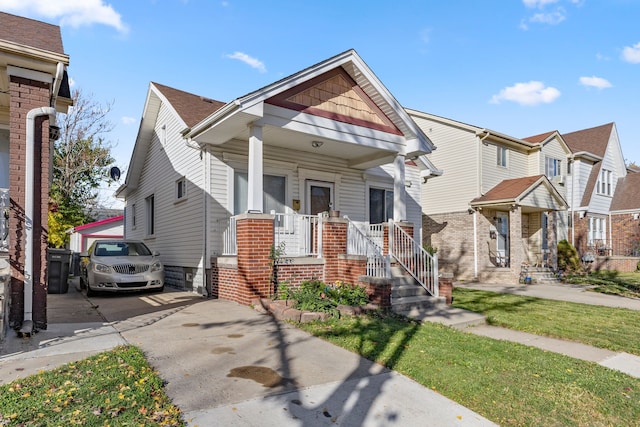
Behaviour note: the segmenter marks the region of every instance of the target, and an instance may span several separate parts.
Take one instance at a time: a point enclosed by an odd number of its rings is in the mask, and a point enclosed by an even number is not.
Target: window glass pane
[[[385,193],[386,213],[385,218],[385,222],[393,218],[393,213],[394,207],[393,203],[394,195],[393,191],[390,191],[386,190]]]
[[[234,214],[237,215],[243,213],[247,211],[248,185],[248,174],[244,172],[235,172],[234,177]]]
[[[384,190],[380,189],[370,188],[369,193],[369,220],[371,224],[377,224],[381,223],[385,221],[384,217],[385,209],[385,199]]]
[[[264,180],[263,184],[264,190],[264,212],[269,213],[273,210],[277,213],[285,213],[285,176],[276,176],[264,175]]]

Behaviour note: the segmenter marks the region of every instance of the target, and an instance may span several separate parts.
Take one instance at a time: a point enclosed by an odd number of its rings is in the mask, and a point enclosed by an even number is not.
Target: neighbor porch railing
[[[433,296],[439,296],[438,285],[438,263],[437,254],[432,255],[423,249],[421,245],[417,242],[397,224],[390,220],[389,223],[389,251],[391,255],[410,275],[414,277],[427,292]]]
[[[385,255],[383,251],[384,231],[384,224],[381,225],[369,226],[363,223],[359,224],[349,220],[347,232],[347,255],[361,255],[367,257],[366,274],[371,277],[386,278],[390,278],[390,261],[389,256]]]
[[[9,213],[10,203],[9,190],[2,188],[0,191],[0,252],[9,252],[9,236],[8,238],[9,230]]]

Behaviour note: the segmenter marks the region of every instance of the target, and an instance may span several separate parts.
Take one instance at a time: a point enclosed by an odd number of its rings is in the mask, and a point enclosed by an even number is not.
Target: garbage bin
[[[48,293],[53,294],[62,294],[68,292],[69,265],[71,252],[65,249],[48,248]]]

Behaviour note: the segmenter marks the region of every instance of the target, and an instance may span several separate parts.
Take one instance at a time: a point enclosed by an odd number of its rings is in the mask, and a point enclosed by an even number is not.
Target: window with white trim
[[[497,164],[498,166],[507,167],[507,153],[508,151],[506,147],[501,146],[497,146]]]
[[[598,194],[610,196],[612,195],[612,170],[602,169],[598,179],[597,186],[596,190]]]
[[[393,217],[393,211],[394,209],[393,204],[394,194],[392,190],[379,188],[369,187],[369,222],[372,224],[378,224],[386,222]]]
[[[154,195],[150,195],[145,199],[146,211],[146,234],[150,236],[155,234],[155,199]]]
[[[553,179],[554,177],[561,176],[561,160],[547,156],[545,158],[545,174],[549,179]]]
[[[266,214],[274,210],[277,213],[285,213],[286,189],[286,177],[274,175],[263,175],[263,209]],[[247,211],[248,185],[248,176],[247,172],[243,172],[235,171],[234,176],[234,214],[240,214]]]
[[[588,226],[588,245],[593,247],[597,243],[601,243],[605,242],[607,238],[606,225],[606,218],[589,217]]]
[[[186,179],[183,177],[175,181],[175,201],[181,201],[186,199],[187,197],[187,185]]]
[[[136,204],[132,204],[131,207],[130,211],[131,221],[132,228],[135,229],[137,220],[136,217]]]

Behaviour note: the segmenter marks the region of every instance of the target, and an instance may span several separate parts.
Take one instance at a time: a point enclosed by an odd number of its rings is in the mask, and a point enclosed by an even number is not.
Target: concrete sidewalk
[[[494,424],[470,410],[411,380],[357,355],[306,333],[293,326],[234,303],[220,300],[206,300],[191,293],[166,291],[162,293],[113,297],[107,296],[88,299],[71,285],[68,294],[48,295],[49,328],[26,338],[20,338],[11,330],[0,351],[0,383],[6,383],[42,369],[49,369],[125,343],[139,346],[166,383],[166,392],[183,413],[189,425],[280,426],[314,425],[373,426],[381,425],[460,426],[489,426]]]
[[[551,338],[484,324],[471,327],[463,330],[471,333],[497,339],[515,342],[562,354],[578,359],[594,362],[611,369],[617,370],[640,379],[640,357],[623,352],[616,352],[569,341]],[[568,284],[546,285],[539,284],[531,285],[514,285],[479,283],[455,283],[457,287],[512,294],[593,305],[640,310],[640,299],[634,299],[588,291],[586,286]]]

